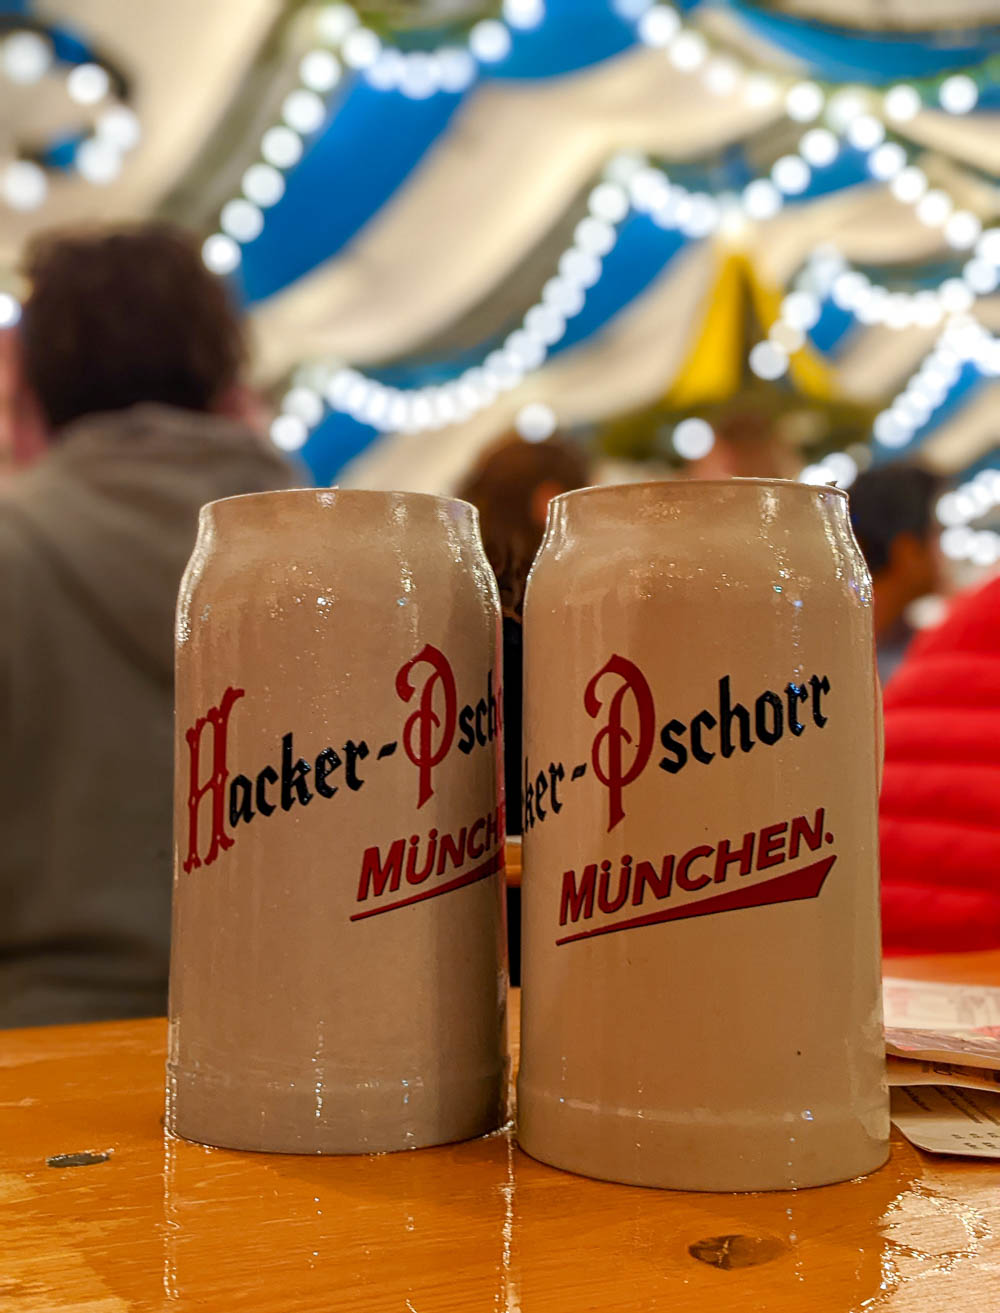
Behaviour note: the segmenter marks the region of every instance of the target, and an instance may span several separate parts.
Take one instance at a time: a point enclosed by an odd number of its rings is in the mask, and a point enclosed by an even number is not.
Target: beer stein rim
[[[550,503],[551,507],[569,506],[572,502],[598,494],[620,497],[656,490],[675,490],[717,492],[724,489],[761,488],[779,490],[792,489],[809,494],[824,493],[834,493],[845,503],[849,500],[847,491],[832,484],[812,484],[789,479],[735,476],[727,479],[667,479],[615,484],[600,484],[564,492],[553,497]]]
[[[442,507],[455,506],[475,511],[473,504],[463,499],[448,495],[401,490],[359,489],[332,487],[307,487],[261,491],[230,496],[213,500],[204,504],[202,509],[207,510],[236,504],[249,507],[276,504],[279,500],[309,502],[326,507],[334,507],[337,502],[369,502],[373,506],[380,504],[403,503],[429,507],[434,503]]]
[[[200,511],[200,526],[223,536],[268,533],[296,534],[309,525],[311,533],[359,531],[366,525],[381,525],[387,532],[407,534],[440,533],[478,540],[478,510],[470,503],[456,498],[426,493],[361,489],[303,488],[250,493],[219,499],[205,504]]]

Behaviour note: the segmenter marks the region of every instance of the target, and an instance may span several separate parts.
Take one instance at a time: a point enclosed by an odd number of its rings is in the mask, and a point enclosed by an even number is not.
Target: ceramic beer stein
[[[615,1181],[685,1189],[745,1191],[817,1185],[870,1172],[887,1158],[889,1125],[881,1015],[877,813],[877,705],[870,578],[850,530],[846,495],[839,490],[778,481],[734,480],[594,488],[555,498],[525,603],[522,1048],[518,1095],[519,1141],[528,1153],[558,1167]]]
[[[471,505],[419,494],[308,490],[237,497],[206,505],[179,599],[177,619],[175,864],[168,1073],[168,1126],[183,1137],[232,1148],[309,1153],[372,1152],[435,1144],[487,1133],[504,1120],[506,963],[498,597]]]

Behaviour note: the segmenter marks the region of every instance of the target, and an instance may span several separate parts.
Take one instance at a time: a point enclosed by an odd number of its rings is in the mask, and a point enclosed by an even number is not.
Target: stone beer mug
[[[750,1191],[817,1185],[868,1173],[887,1160],[889,1123],[881,1010],[877,811],[878,723],[870,577],[850,530],[846,494],[834,489],[764,479],[722,482],[674,482],[583,490],[556,497],[527,590],[525,612],[522,1057],[518,1091],[519,1141],[528,1154],[567,1170],[628,1183],[699,1190]]]
[[[186,1138],[231,1148],[304,1153],[358,1153],[417,1147],[477,1136],[505,1119],[507,994],[498,597],[471,505],[456,500],[416,494],[306,489],[235,497],[202,509],[198,540],[181,587],[177,613],[175,862],[168,1071],[168,1126]]]

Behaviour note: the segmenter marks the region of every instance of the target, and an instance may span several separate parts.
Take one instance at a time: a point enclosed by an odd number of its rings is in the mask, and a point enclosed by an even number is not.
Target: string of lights
[[[1000,533],[992,529],[975,529],[966,525],[946,528],[941,535],[941,548],[943,553],[954,561],[967,561],[976,566],[989,567],[1000,561]]]
[[[827,125],[807,127],[795,151],[776,160],[768,177],[750,181],[738,198],[725,194],[715,204],[713,229],[724,217],[731,231],[744,219],[759,221],[775,216],[786,202],[807,192],[815,170],[835,165],[845,145],[867,152],[871,176],[888,183],[896,198],[914,205],[917,217],[931,227],[942,227],[947,241],[959,250],[973,246],[982,225],[973,213],[957,208],[945,191],[930,188],[926,176],[897,141],[886,141],[886,118],[899,126],[914,118],[924,104],[919,83],[898,83],[881,94],[856,85],[827,90],[812,80],[780,79],[770,73],[753,70],[729,51],[714,52],[703,35],[684,21],[675,7],[646,0],[609,0],[620,15],[632,23],[642,44],[662,49],[678,72],[700,76],[711,93],[725,97],[740,93],[748,105],[765,106],[783,100],[784,114],[805,126],[823,117]],[[285,188],[283,173],[300,160],[306,139],[326,122],[327,97],[341,80],[344,65],[365,76],[371,86],[417,98],[466,89],[478,76],[478,64],[500,61],[510,53],[513,30],[535,28],[545,20],[544,0],[505,0],[501,20],[483,20],[469,31],[466,47],[450,46],[430,52],[405,52],[383,45],[376,33],[362,24],[352,5],[341,3],[324,6],[315,17],[319,45],[302,56],[299,85],[283,101],[281,122],[270,127],[261,140],[261,158],[243,174],[241,195],[228,201],[220,213],[220,231],[207,237],[203,249],[206,264],[221,276],[235,271],[241,260],[241,246],[261,235],[265,210],[280,200]],[[943,109],[954,114],[970,112],[977,102],[988,61],[974,71],[928,81]],[[798,330],[783,322],[776,325],[776,335],[755,347],[750,366],[763,378],[778,378],[787,370],[788,352],[783,340],[796,341]],[[988,281],[991,272],[981,260],[967,272],[976,292]],[[709,227],[712,197],[697,203],[702,225]],[[862,313],[882,307],[878,295],[863,298]],[[894,301],[891,312],[900,315],[900,301]]]
[[[884,448],[898,452],[909,446],[918,431],[930,422],[939,408],[946,402],[965,366],[971,365],[984,377],[1000,377],[1000,341],[970,315],[956,315],[949,320],[933,348],[893,402],[875,418],[873,429],[874,441]]]
[[[823,116],[827,125],[807,127],[795,151],[776,159],[769,176],[753,180],[738,194],[689,193],[682,189],[660,196],[656,170],[640,166],[628,182],[639,194],[658,195],[661,210],[676,205],[678,225],[688,236],[705,237],[719,229],[732,236],[749,221],[766,221],[810,188],[815,170],[833,166],[846,146],[867,152],[869,174],[882,182],[928,226],[942,228],[947,242],[956,249],[970,249],[982,236],[978,216],[957,207],[945,191],[933,187],[899,142],[886,140],[885,118],[901,125],[917,115],[924,101],[915,84],[897,84],[880,94],[854,85],[829,91],[809,80],[785,80],[754,71],[729,53],[713,53],[703,35],[684,23],[675,7],[642,0],[611,0],[622,16],[634,21],[641,42],[664,50],[679,73],[699,74],[713,94],[731,95],[740,90],[749,105],[767,105],[783,98],[783,110],[793,121],[808,125]],[[891,293],[841,269],[836,297],[863,322],[898,324],[938,322],[944,314],[965,311],[973,297],[990,291],[1000,276],[990,256],[996,241],[991,232],[958,279],[948,279],[936,293]],[[421,95],[441,87],[440,60],[461,54],[455,50],[409,56],[383,48],[374,33],[361,26],[351,6],[338,4],[320,11],[320,31],[352,67],[366,69],[373,86],[402,89],[411,58],[439,60],[434,77],[418,79]],[[749,367],[763,379],[780,379],[819,311],[813,295],[801,287],[791,293],[767,339],[752,348]],[[207,239],[206,260],[220,272],[230,272],[239,262],[239,242],[253,239],[263,227],[263,217],[253,195],[229,202],[222,215],[223,232]],[[314,98],[296,118],[302,127],[317,129],[325,114],[317,93],[339,81],[340,67],[330,51],[313,51],[303,59],[302,70]],[[937,98],[948,113],[969,113],[978,99],[978,82],[968,74],[956,74],[937,82]],[[368,413],[402,415],[410,427],[416,422],[398,396],[364,393],[364,376],[359,374],[350,393],[343,382],[336,400],[365,398]],[[421,427],[434,427],[456,408],[450,393],[431,388],[413,392]],[[488,20],[469,35],[469,49],[480,59],[503,58],[509,51],[509,30],[498,36],[495,21]],[[544,20],[544,6],[536,0],[510,0],[503,13],[513,27],[535,26]],[[284,183],[257,164],[244,179],[244,189],[278,199]],[[301,438],[300,427],[278,421],[278,432],[286,442]],[[299,141],[276,162],[290,167],[302,152]],[[462,79],[474,78],[471,54],[465,51]],[[458,403],[460,417],[468,404]]]
[[[347,3],[328,4],[317,11],[315,23],[316,45],[304,53],[298,66],[298,85],[282,100],[281,119],[266,130],[260,142],[260,157],[242,174],[241,194],[230,199],[219,213],[219,231],[209,236],[203,246],[203,257],[208,268],[220,275],[232,274],[241,262],[241,246],[258,238],[265,224],[265,211],[279,201],[285,192],[284,176],[302,157],[308,140],[326,123],[329,100],[347,70],[364,77],[369,86],[384,92],[396,91],[411,99],[426,99],[441,93],[460,94],[478,78],[480,66],[499,62],[511,52],[514,31],[534,29],[545,19],[544,0],[504,0],[501,19],[485,19],[470,28],[465,46],[447,45],[432,51],[404,51],[384,45],[375,31],[363,25],[355,9]]]
[[[634,25],[638,40],[648,47],[662,49],[677,70],[699,73],[708,92],[722,97],[739,93],[750,107],[764,107],[784,100],[784,110],[795,122],[810,123],[825,117],[832,129],[844,134],[853,124],[859,150],[876,146],[886,133],[882,117],[900,126],[912,121],[930,103],[949,115],[960,116],[975,110],[983,87],[992,84],[998,61],[994,55],[966,69],[945,75],[896,83],[881,92],[861,85],[825,86],[816,81],[756,69],[728,48],[714,48],[703,33],[686,22],[673,5],[644,0],[611,0],[616,13]]]
[[[944,554],[955,560],[965,560],[981,566],[994,565],[1000,558],[1000,533],[993,529],[972,527],[975,522],[990,517],[1000,505],[1000,470],[990,468],[982,470],[957,488],[942,495],[936,506],[937,517],[942,527],[941,544]]]
[[[967,316],[956,316],[946,325],[935,346],[894,402],[876,418],[874,429],[876,443],[898,450],[910,444],[918,430],[930,421],[947,400],[965,366],[971,364],[985,377],[1000,377],[1000,339],[995,338],[976,321]],[[948,527],[942,538],[942,549],[955,560],[965,559],[980,565],[993,565],[1000,557],[1000,535],[992,530],[975,531],[968,527],[972,521],[1000,503],[1000,472],[984,471],[968,484],[953,493],[947,493],[938,502],[938,518]],[[859,461],[848,451],[836,451],[800,471],[799,481],[850,487],[859,472]],[[995,491],[997,501],[989,500]]]
[[[947,245],[962,252],[981,244],[962,271],[962,279],[945,279],[937,293],[891,293],[870,283],[864,275],[839,268],[835,301],[865,323],[904,327],[919,323],[932,326],[949,313],[966,311],[975,296],[991,293],[1000,281],[1000,236],[996,229],[981,237],[982,225],[975,213],[957,206],[945,190],[931,187],[927,176],[898,141],[887,140],[887,123],[901,133],[924,107],[924,96],[932,94],[938,106],[952,116],[972,112],[997,60],[989,59],[971,70],[920,83],[898,83],[881,92],[859,86],[825,88],[813,80],[784,79],[753,69],[730,52],[714,53],[703,35],[684,23],[675,7],[646,0],[613,0],[618,13],[635,22],[638,38],[648,46],[663,49],[677,70],[700,74],[705,87],[716,96],[740,94],[749,107],[782,103],[787,118],[807,126],[823,119],[826,125],[808,127],[795,152],[777,159],[768,178],[756,179],[745,188],[740,201],[748,218],[763,219],[775,216],[789,198],[803,195],[811,185],[813,169],[833,166],[845,145],[866,153],[868,171],[874,179],[885,182],[896,199],[913,207],[917,218],[929,228],[941,228]],[[787,371],[790,355],[803,346],[806,331],[818,321],[821,306],[814,290],[805,285],[791,292],[766,340],[751,348],[750,369],[762,379],[777,380]]]
[[[114,68],[92,57],[77,63],[58,56],[52,34],[41,25],[30,27],[13,26],[0,41],[0,77],[14,88],[28,88],[51,76],[61,80],[69,112],[87,114],[86,127],[77,134],[72,156],[72,168],[83,179],[96,185],[108,184],[120,174],[126,154],[138,145],[142,129],[134,110],[123,100],[124,80]],[[49,193],[49,173],[53,167],[42,144],[22,142],[14,146],[11,157],[0,168],[0,197],[9,208],[26,213],[42,207]]]
[[[826,87],[815,81],[753,68],[731,50],[715,47],[671,5],[641,0],[609,0],[645,45],[662,50],[678,73],[697,76],[714,96],[741,97],[751,107],[775,106],[804,130],[795,150],[776,160],[767,176],[754,179],[737,194],[689,191],[646,162],[621,156],[591,194],[588,212],[539,300],[497,350],[447,384],[411,389],[391,388],[347,366],[300,370],[273,428],[274,441],[287,449],[300,446],[330,406],[385,431],[416,432],[470,417],[540,366],[585,302],[627,214],[639,211],[695,240],[720,232],[734,238],[751,222],[767,220],[810,189],[815,171],[832,167],[846,147],[867,153],[868,171],[956,250],[971,252],[959,276],[946,279],[937,288],[908,292],[882,288],[826,248],[814,253],[787,296],[766,340],[751,350],[750,367],[763,378],[779,379],[817,321],[825,296],[864,323],[899,328],[949,324],[941,343],[953,343],[951,331],[976,299],[1000,285],[1000,228],[982,231],[979,219],[930,182],[896,137],[930,103],[951,116],[974,111],[993,61],[939,78],[897,83],[882,91],[859,86]],[[469,88],[482,67],[508,57],[516,31],[538,27],[545,19],[544,0],[504,0],[501,17],[476,23],[463,43],[410,52],[387,46],[348,3],[323,5],[315,15],[315,44],[300,57],[297,83],[282,101],[281,118],[262,135],[259,158],[244,171],[240,192],[221,208],[218,231],[207,237],[202,250],[207,266],[223,276],[236,269],[244,246],[263,231],[266,210],[282,199],[285,177],[328,118],[330,98],[348,69],[372,87],[418,99]],[[121,167],[122,154],[139,140],[138,122],[128,106],[108,104],[76,152],[76,169],[93,182],[109,181]],[[28,84],[46,75],[54,59],[51,43],[38,31],[12,31],[0,47],[0,71],[13,83]],[[47,187],[44,171],[33,160],[12,160],[0,176],[0,195],[20,209],[42,203]],[[875,439],[887,446],[904,446],[914,430],[905,422],[924,413],[910,386],[879,418]],[[82,105],[97,105],[109,96],[110,75],[97,63],[76,65],[66,75],[68,95]],[[680,427],[675,442],[679,454],[695,460],[706,443],[706,433]],[[20,308],[12,295],[0,295],[0,325],[16,322]],[[930,356],[931,374],[943,362]]]
[[[826,299],[866,326],[879,325],[902,331],[913,327],[934,328],[950,317],[970,311],[976,300],[994,291],[1000,283],[1000,227],[982,231],[976,221],[974,255],[964,264],[961,276],[944,279],[937,287],[912,291],[888,289],[849,265],[839,251],[827,244],[816,249],[797,276],[764,342],[751,351],[751,367],[762,376],[776,378],[785,372],[790,356],[804,345],[807,332],[819,322]]]
[[[588,292],[601,276],[604,260],[617,243],[620,225],[633,208],[653,207],[659,198],[639,187],[640,201],[637,205],[621,182],[606,178],[590,191],[587,216],[576,226],[573,241],[559,259],[556,271],[543,287],[540,299],[525,314],[519,326],[478,365],[467,368],[455,379],[443,385],[406,389],[387,386],[348,366],[312,366],[299,371],[295,384],[286,394],[271,428],[272,440],[285,451],[300,448],[330,407],[385,432],[415,433],[467,419],[492,404],[501,393],[511,390],[542,365],[553,347],[564,335],[569,321],[583,310]],[[688,207],[659,213],[663,226],[678,226],[682,218],[689,230],[700,230],[704,218],[693,196]],[[658,171],[650,170],[666,196],[671,186]]]
[[[1000,377],[1000,340],[969,315],[955,315],[947,322],[935,345],[894,401],[875,418],[873,429],[875,443],[898,454],[912,443],[917,433],[929,423],[948,400],[965,369],[971,365],[985,379]],[[968,484],[941,497],[937,509],[938,518],[951,534],[944,543],[946,552],[955,559],[968,559],[985,566],[1000,560],[1000,551],[981,559],[989,551],[988,542],[1000,546],[1000,536],[991,530],[971,531],[969,524],[1000,503],[1000,472],[984,471]],[[849,452],[831,452],[818,463],[806,466],[799,475],[800,481],[849,487],[858,474],[859,463]],[[989,500],[995,491],[997,500]]]
[[[618,226],[631,211],[648,214],[659,226],[676,228],[691,240],[703,239],[717,232],[736,239],[743,236],[748,220],[766,219],[777,211],[771,200],[763,203],[761,184],[773,189],[778,209],[798,180],[790,177],[796,160],[808,169],[804,156],[785,156],[775,166],[776,181],[756,180],[740,194],[695,192],[671,181],[667,172],[638,156],[623,154],[611,161],[589,200],[590,215],[577,230],[577,241],[561,258],[559,275],[548,283],[541,303],[529,310],[522,325],[500,348],[452,383],[415,389],[390,388],[347,366],[314,374],[311,383],[299,383],[286,395],[271,432],[276,444],[290,450],[301,446],[330,406],[384,431],[418,432],[469,418],[540,366],[565,331],[565,320],[583,308],[587,284],[569,284],[563,271],[586,266],[587,259],[599,259],[613,249]],[[767,338],[750,350],[749,365],[762,379],[779,379],[787,370],[790,356],[804,345],[806,332],[820,319],[822,295],[828,291],[838,305],[852,310],[861,322],[903,327],[918,324],[933,326],[947,316],[961,313],[1000,280],[1000,229],[986,230],[970,214],[972,221],[958,237],[978,243],[960,278],[948,279],[936,291],[891,292],[848,268],[840,255],[826,247],[816,251],[785,300]],[[554,305],[577,308],[562,312],[562,323],[544,316]],[[538,334],[534,325],[547,322],[551,341]],[[819,152],[803,138],[803,145],[816,164]],[[693,445],[705,442],[701,430]],[[841,149],[831,132],[836,154]]]
[[[566,331],[568,322],[584,308],[588,293],[601,276],[603,261],[616,245],[621,225],[631,213],[647,215],[656,225],[695,240],[706,237],[727,223],[727,209],[714,197],[671,182],[666,172],[633,155],[621,155],[612,160],[588,198],[588,215],[576,226],[573,242],[560,257],[555,274],[544,285],[540,300],[527,311],[520,325],[478,365],[466,369],[458,378],[442,385],[403,389],[387,386],[348,366],[307,366],[298,371],[294,386],[286,393],[270,433],[277,446],[287,450],[300,448],[329,408],[346,413],[384,432],[416,433],[470,418],[539,369]]]

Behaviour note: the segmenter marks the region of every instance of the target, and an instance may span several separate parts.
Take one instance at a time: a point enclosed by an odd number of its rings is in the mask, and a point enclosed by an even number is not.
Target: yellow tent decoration
[[[668,391],[666,401],[669,408],[684,410],[723,402],[738,391],[744,374],[745,332],[745,301],[746,261],[744,256],[730,253],[723,258],[711,292],[699,335],[685,362]]]
[[[697,340],[665,397],[665,404],[672,410],[688,410],[722,403],[739,391],[745,375],[750,312],[767,332],[778,317],[783,293],[761,283],[746,254],[726,250],[722,255]],[[815,400],[826,401],[832,399],[836,392],[831,371],[817,351],[808,343],[790,357],[789,376],[799,392]]]

